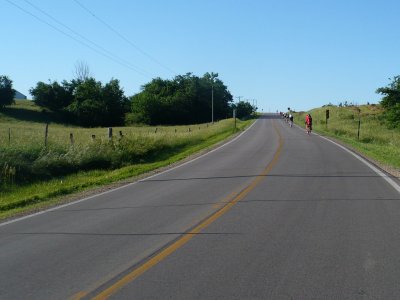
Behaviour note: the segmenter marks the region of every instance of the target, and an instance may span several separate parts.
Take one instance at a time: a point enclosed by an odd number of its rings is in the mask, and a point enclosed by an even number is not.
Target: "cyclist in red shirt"
[[[307,114],[305,119],[306,129],[306,133],[309,134],[311,133],[312,129],[312,118],[310,114]]]

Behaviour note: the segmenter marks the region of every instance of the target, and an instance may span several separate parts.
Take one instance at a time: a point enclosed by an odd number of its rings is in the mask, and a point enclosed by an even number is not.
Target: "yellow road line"
[[[97,300],[101,300],[106,299],[115,293],[123,287],[134,280],[142,274],[150,269],[176,251],[192,239],[197,234],[214,222],[234,206],[238,202],[251,192],[262,180],[267,175],[278,160],[283,146],[283,139],[274,122],[273,124],[274,128],[279,137],[279,145],[270,163],[266,167],[261,174],[256,177],[251,183],[224,206],[194,228],[190,232],[186,233],[180,238],[172,244],[125,276],[109,287],[98,294],[92,299]],[[81,292],[81,295],[87,295],[87,292]]]
[[[86,296],[87,294],[87,292],[82,291],[80,292],[79,292],[68,299],[69,300],[79,300]]]
[[[212,206],[214,209],[218,209],[230,202],[232,198],[233,198],[241,191],[238,189],[235,191],[234,191],[220,201],[213,204]]]

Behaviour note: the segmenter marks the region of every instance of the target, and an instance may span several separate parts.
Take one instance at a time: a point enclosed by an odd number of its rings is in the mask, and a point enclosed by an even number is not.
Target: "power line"
[[[103,20],[97,16],[90,10],[85,6],[77,0],[74,0],[81,8],[87,12],[97,20],[109,29],[134,48],[142,54],[163,68],[175,75],[177,73],[171,69],[160,62],[152,56],[140,48],[124,36],[111,26]]]
[[[88,42],[106,53],[111,56],[123,63],[126,64],[134,69],[136,69],[143,73],[149,75],[147,76],[152,76],[149,74],[144,70],[134,65],[122,58],[114,54],[98,44],[92,41],[73,29],[58,20],[40,8],[29,1],[28,0],[24,0],[24,1],[37,10],[51,19],[58,24],[62,26],[82,39]]]
[[[60,33],[70,38],[84,46],[101,55],[123,66],[132,70],[145,77],[149,77],[149,75],[143,72],[123,63],[117,60],[111,56],[99,51],[86,43],[78,39],[71,35],[56,27],[50,23],[42,19],[36,15],[27,10],[20,6],[9,0],[6,0],[6,1],[20,10],[31,16],[41,22],[49,26]]]

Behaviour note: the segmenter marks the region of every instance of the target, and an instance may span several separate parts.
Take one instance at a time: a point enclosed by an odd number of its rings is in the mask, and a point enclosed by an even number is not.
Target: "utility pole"
[[[212,124],[214,124],[214,97],[213,86],[214,82],[212,80]]]
[[[211,81],[212,93],[211,97],[212,103],[212,117],[211,119],[213,125],[214,123],[214,83],[216,82],[218,75],[218,73],[214,74],[216,73],[211,73]]]
[[[361,123],[360,110],[361,112],[360,108],[357,107],[358,113],[358,127],[357,138],[359,141],[360,131],[360,125]]]
[[[240,99],[244,97],[242,96],[237,96],[235,97],[239,100],[237,101],[240,102]]]

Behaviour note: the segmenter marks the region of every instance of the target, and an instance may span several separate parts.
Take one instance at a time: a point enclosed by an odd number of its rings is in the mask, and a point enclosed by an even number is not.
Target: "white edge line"
[[[238,139],[258,122],[258,118],[253,124],[235,138],[220,146],[193,159],[174,167],[159,173],[150,176],[134,182],[115,188],[78,200],[74,201],[58,206],[38,212],[4,222],[0,223],[0,227],[34,217],[66,207],[86,201],[90,199],[110,193],[136,184],[172,171],[179,168],[196,161],[232,143]]]
[[[319,134],[313,133],[316,135],[323,139],[324,139],[334,144],[352,155],[366,165],[382,178],[388,183],[399,193],[400,193],[400,185],[397,183],[395,181],[382,171],[366,160],[359,155],[353,152],[347,148],[339,144],[334,141]]]
[[[339,144],[332,140],[317,133],[313,134],[332,143],[349,153],[359,160],[371,169],[388,183],[399,193],[400,193],[400,185],[397,183],[391,178],[386,174],[365,159],[359,155],[350,150],[344,146]],[[297,124],[293,124],[297,127],[302,130],[304,129]]]

